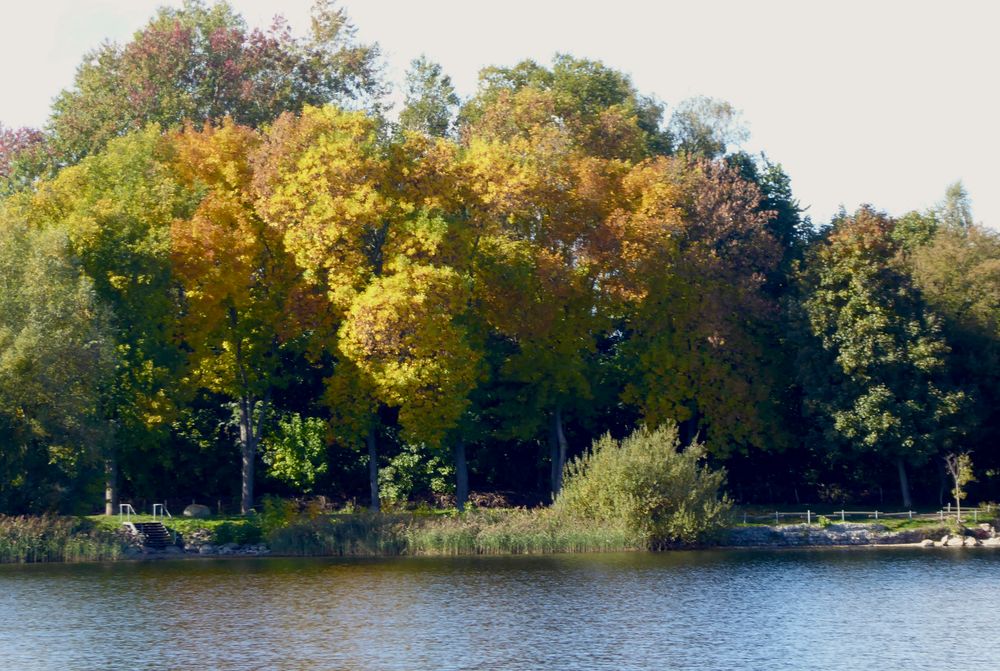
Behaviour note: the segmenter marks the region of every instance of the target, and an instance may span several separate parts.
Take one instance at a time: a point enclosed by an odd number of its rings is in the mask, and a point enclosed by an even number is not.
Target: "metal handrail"
[[[123,515],[126,522],[131,522],[131,515],[137,515],[136,511],[131,504],[126,503],[124,504],[119,504],[119,520],[121,523]]]
[[[165,503],[157,503],[153,505],[153,517],[155,521],[159,517],[173,518],[172,516],[167,508]]]

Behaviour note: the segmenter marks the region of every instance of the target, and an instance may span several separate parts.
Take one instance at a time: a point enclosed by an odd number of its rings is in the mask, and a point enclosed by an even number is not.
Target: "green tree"
[[[444,73],[440,65],[422,56],[413,60],[406,76],[404,106],[399,115],[399,123],[405,129],[419,132],[434,137],[446,137],[450,135],[460,100],[456,93],[449,76]]]
[[[92,283],[73,258],[72,248],[65,231],[55,227],[37,229],[8,211],[0,213],[0,509],[9,512],[75,511],[87,498],[90,480],[111,438],[112,428],[101,406],[115,373],[116,357],[111,311],[100,301]]]
[[[326,436],[329,424],[323,419],[314,417],[303,417],[297,413],[288,413],[278,419],[274,428],[263,440],[263,461],[269,468],[269,475],[305,493],[311,492],[316,484],[317,477],[324,475],[328,470]]]
[[[929,306],[944,319],[944,329],[950,345],[949,368],[952,379],[959,380],[970,392],[972,401],[963,407],[963,424],[967,431],[963,442],[975,450],[980,467],[992,470],[1000,463],[1000,453],[993,438],[1000,425],[1000,393],[995,382],[1000,372],[1000,237],[992,230],[974,224],[967,227],[949,225],[932,228],[908,254],[907,259],[916,283]],[[925,215],[910,214],[907,218],[930,218]]]
[[[150,461],[169,463],[169,454],[161,450],[176,408],[176,382],[183,357],[174,340],[176,293],[170,257],[170,227],[173,219],[190,211],[196,196],[180,186],[165,166],[159,128],[154,127],[113,141],[105,151],[59,173],[54,179],[39,184],[37,192],[23,194],[8,201],[9,207],[16,208],[37,227],[61,227],[101,301],[111,309],[119,364],[113,384],[108,387],[102,407],[114,429],[114,439],[107,444],[106,513],[116,512],[120,468],[133,485],[156,486],[145,480]]]
[[[949,442],[958,429],[959,411],[968,398],[963,391],[949,387],[945,360],[949,349],[942,336],[940,320],[925,304],[900,256],[900,244],[892,235],[896,221],[865,206],[849,217],[839,220],[821,243],[809,254],[803,275],[803,312],[813,339],[800,353],[807,412],[823,428],[830,445],[840,445],[896,463],[904,507],[912,506],[906,466],[920,466]]]
[[[935,209],[936,218],[945,226],[958,230],[966,230],[974,225],[970,198],[961,181],[948,185],[944,199]]]
[[[730,147],[741,144],[749,138],[749,132],[741,118],[741,113],[728,102],[704,96],[695,96],[679,103],[670,120],[669,127],[677,149],[682,152],[714,158],[724,155]]]

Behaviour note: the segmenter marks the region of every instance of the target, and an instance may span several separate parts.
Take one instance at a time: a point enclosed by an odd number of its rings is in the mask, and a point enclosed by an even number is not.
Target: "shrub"
[[[235,543],[241,545],[255,544],[260,542],[263,535],[261,527],[255,520],[247,520],[238,522],[224,522],[216,527],[213,534],[213,541],[218,544]]]
[[[260,525],[264,534],[267,535],[274,531],[288,526],[295,522],[298,517],[298,506],[292,501],[272,496],[265,496],[263,502],[263,512],[260,517]]]
[[[697,442],[681,451],[676,424],[652,430],[642,427],[621,441],[616,441],[608,434],[597,440],[587,452],[567,465],[563,488],[554,505],[557,513],[622,528],[639,536],[653,549],[673,544],[701,542],[727,522],[731,501],[718,493],[726,478],[723,470],[714,471],[704,464],[705,448]]]

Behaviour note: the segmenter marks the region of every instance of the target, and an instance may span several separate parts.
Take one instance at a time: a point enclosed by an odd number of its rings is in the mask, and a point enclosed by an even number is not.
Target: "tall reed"
[[[642,540],[624,529],[556,517],[551,510],[504,509],[500,510],[475,510],[459,515],[448,516],[399,513],[335,515],[299,519],[270,533],[268,539],[272,551],[277,554],[309,556],[482,555],[617,551],[643,549]]]
[[[120,558],[124,553],[126,546],[122,538],[114,532],[100,528],[88,520],[80,518],[51,516],[0,516],[0,563],[66,562],[112,560]]]

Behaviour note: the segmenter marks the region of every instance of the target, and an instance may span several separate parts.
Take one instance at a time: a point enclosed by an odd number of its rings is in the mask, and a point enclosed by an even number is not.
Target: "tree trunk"
[[[378,461],[376,435],[376,429],[373,427],[369,429],[366,440],[368,449],[369,465],[370,500],[371,500],[370,509],[374,512],[380,511],[380,504],[378,480]]]
[[[117,462],[114,454],[112,452],[105,461],[105,516],[111,516],[116,515],[119,503],[117,484]]]
[[[902,498],[902,505],[908,510],[912,507],[912,503],[907,475],[904,462],[902,458],[897,458],[896,462],[900,483]]]
[[[553,502],[561,489],[564,466],[565,466],[567,446],[562,424],[561,408],[557,405],[552,414],[552,419],[550,429],[550,440],[551,480],[552,499]]]
[[[241,514],[247,514],[253,508],[254,496],[254,474],[258,435],[254,430],[252,413],[253,403],[249,397],[242,397],[239,402],[240,413],[239,424],[242,463],[241,492]]]
[[[459,511],[464,511],[468,498],[469,491],[468,480],[468,472],[466,456],[466,450],[464,442],[461,438],[457,438],[454,448],[454,453],[456,473],[456,506]]]

